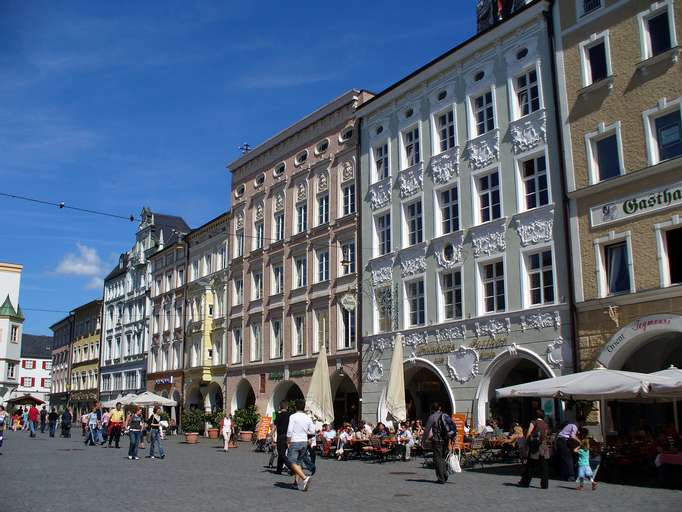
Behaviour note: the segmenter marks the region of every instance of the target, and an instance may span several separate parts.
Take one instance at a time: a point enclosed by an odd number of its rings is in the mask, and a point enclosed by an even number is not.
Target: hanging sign
[[[591,226],[595,227],[622,221],[635,217],[682,205],[682,182],[678,182],[674,184],[660,187],[623,199],[591,208],[590,213]]]

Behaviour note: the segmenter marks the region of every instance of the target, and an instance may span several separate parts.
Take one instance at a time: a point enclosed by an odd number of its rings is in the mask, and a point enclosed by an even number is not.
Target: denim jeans
[[[96,426],[94,431],[95,433],[95,443],[98,444],[103,444],[104,440],[103,441],[102,429]]]
[[[54,437],[55,436],[56,426],[56,421],[50,421],[49,424],[49,435],[50,437]]]
[[[134,458],[138,456],[138,449],[140,438],[140,431],[135,431],[131,430],[129,433],[129,437],[130,443],[129,445],[128,456]]]
[[[164,450],[160,440],[160,430],[155,428],[150,430],[150,439],[149,456],[155,456],[155,446],[158,447],[159,455],[162,457],[166,456]]]
[[[94,427],[89,427],[87,431],[86,432],[86,437],[84,443],[86,445],[90,444],[91,446],[95,445],[96,441],[96,428]]]
[[[29,419],[28,425],[29,423],[30,437],[35,437],[36,435],[36,424],[34,421],[30,421]]]
[[[311,473],[315,473],[315,466],[310,457],[310,455],[307,442],[296,442],[291,444],[287,453],[287,457],[292,464],[296,464],[306,469]]]

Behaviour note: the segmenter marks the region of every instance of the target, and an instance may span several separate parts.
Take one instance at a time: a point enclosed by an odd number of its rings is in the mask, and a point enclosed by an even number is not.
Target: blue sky
[[[53,2],[0,0],[0,105],[0,191],[125,215],[138,214],[144,204],[156,211],[180,215],[194,228],[229,208],[229,176],[224,166],[238,155],[237,145],[245,141],[254,146],[350,88],[379,91],[475,33],[475,0],[404,2],[377,1],[313,2],[231,2],[185,1],[143,2]],[[64,315],[30,309],[67,310],[101,295],[101,279],[115,263],[118,254],[132,246],[136,224],[0,197],[0,260],[24,264],[20,301],[26,313],[25,332],[50,335],[49,326]]]

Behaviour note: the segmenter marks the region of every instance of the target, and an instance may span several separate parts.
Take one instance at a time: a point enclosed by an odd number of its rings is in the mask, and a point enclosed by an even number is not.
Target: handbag
[[[447,469],[450,474],[461,473],[462,471],[458,455],[452,450],[448,455],[446,459],[446,463]]]

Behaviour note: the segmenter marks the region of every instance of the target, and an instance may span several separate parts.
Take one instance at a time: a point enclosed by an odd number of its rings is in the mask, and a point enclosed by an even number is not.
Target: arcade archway
[[[231,413],[238,409],[242,409],[255,404],[255,393],[251,385],[247,379],[242,379],[237,386],[231,402]]]
[[[359,393],[353,381],[345,374],[333,376],[331,384],[334,407],[334,419],[335,427],[345,422],[350,422],[359,420]]]
[[[426,420],[430,413],[431,406],[437,401],[442,407],[444,412],[448,414],[455,412],[455,403],[452,391],[441,372],[428,360],[417,359],[408,361],[404,364],[405,396],[408,421],[417,419]]]
[[[298,385],[292,381],[283,381],[276,386],[268,403],[267,410],[267,414],[270,415],[279,408],[279,404],[283,401],[289,402],[295,400],[304,399],[303,393]]]

